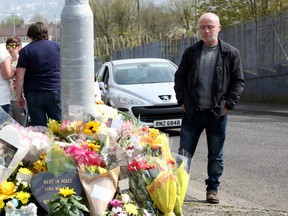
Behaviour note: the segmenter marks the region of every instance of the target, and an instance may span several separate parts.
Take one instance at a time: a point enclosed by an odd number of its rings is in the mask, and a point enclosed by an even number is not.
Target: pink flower
[[[110,201],[109,204],[111,207],[116,207],[114,208],[121,207],[122,209],[122,201],[118,199],[114,199]]]
[[[147,161],[134,161],[130,163],[128,168],[131,172],[136,171],[138,171],[150,169],[150,167],[147,163]]]
[[[72,146],[71,146],[65,150],[66,154],[70,155],[68,156],[73,156],[76,161],[78,166],[79,166],[82,164],[89,166],[95,165],[100,166],[102,165],[102,160],[99,154],[93,151],[91,151],[87,150],[87,146],[82,147],[74,145]]]
[[[132,135],[133,127],[133,126],[132,122],[128,121],[124,121],[122,125],[122,135],[123,137],[130,136]]]
[[[66,120],[68,119],[64,120],[63,119],[60,130],[65,130],[71,122],[69,121],[71,120]]]
[[[144,125],[145,126],[141,127],[141,130],[144,134],[148,134],[150,128],[148,127],[150,126]]]

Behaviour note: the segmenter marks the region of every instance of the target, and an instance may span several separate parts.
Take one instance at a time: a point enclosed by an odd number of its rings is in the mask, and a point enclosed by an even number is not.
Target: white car
[[[177,69],[177,66],[169,60],[156,58],[140,58],[138,59],[130,59],[109,61],[103,64],[96,74],[101,94],[101,98],[104,102],[104,103],[130,115],[134,121],[140,120],[140,124],[148,125],[148,126],[156,128],[167,128],[180,127],[181,125],[182,111],[176,100],[174,89],[174,75]]]

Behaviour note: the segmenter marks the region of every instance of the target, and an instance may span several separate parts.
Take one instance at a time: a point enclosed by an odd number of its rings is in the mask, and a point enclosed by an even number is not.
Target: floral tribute
[[[0,209],[5,209],[6,213],[9,212],[9,215],[18,215],[14,213],[21,210],[26,212],[30,215],[37,215],[37,209],[36,205],[32,202],[30,181],[32,176],[32,172],[29,169],[25,168],[23,164],[20,164],[12,175],[5,181],[1,183],[0,188]]]
[[[170,151],[168,135],[156,129],[132,121],[130,117],[102,103],[96,103],[95,112],[75,121],[65,120],[60,122],[50,119],[46,128],[29,127],[24,128],[14,123],[10,123],[18,130],[29,147],[29,151],[22,161],[26,163],[13,173],[24,172],[30,172],[30,176],[40,173],[50,172],[56,176],[68,170],[77,170],[84,193],[75,195],[73,185],[63,188],[58,188],[49,203],[48,215],[72,215],[84,215],[88,210],[91,216],[108,216],[125,215],[130,216],[143,215],[183,215],[182,208],[189,177],[184,168],[185,158],[179,163]],[[21,186],[20,182],[24,181],[24,177],[17,179],[15,174],[1,183],[0,190],[0,209],[6,209],[11,202],[16,209],[34,202],[33,195],[29,187],[29,181]],[[120,188],[120,181],[128,181],[126,188]],[[18,205],[14,205],[17,199]]]

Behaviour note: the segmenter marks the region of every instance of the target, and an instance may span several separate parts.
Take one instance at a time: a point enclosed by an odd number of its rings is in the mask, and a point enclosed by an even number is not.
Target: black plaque
[[[79,177],[78,172],[76,171],[67,171],[62,174],[56,177],[52,173],[46,172],[39,173],[33,176],[31,183],[31,187],[32,193],[35,198],[40,205],[47,211],[48,211],[48,202],[53,199],[52,195],[58,193],[60,188],[64,188],[69,187],[71,190],[73,187],[76,194],[74,194],[80,196],[83,190]]]

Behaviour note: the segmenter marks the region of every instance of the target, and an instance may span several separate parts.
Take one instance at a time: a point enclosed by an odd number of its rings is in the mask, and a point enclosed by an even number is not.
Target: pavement
[[[232,204],[221,201],[221,195],[219,204],[209,204],[205,202],[206,195],[204,191],[200,191],[194,188],[190,180],[187,190],[185,199],[183,205],[183,216],[211,216],[209,215],[217,216],[278,216],[288,216],[288,211],[277,210],[273,209],[263,209],[255,207],[243,207],[242,205],[236,206]],[[235,115],[244,113],[251,115],[272,115],[279,116],[288,117],[288,104],[270,104],[266,103],[244,102],[240,101],[233,111]]]
[[[245,113],[251,114],[266,115],[271,115],[288,117],[288,104],[273,104],[265,103],[245,102],[241,102],[241,100],[237,106],[236,106],[234,111],[236,114],[240,112]]]

